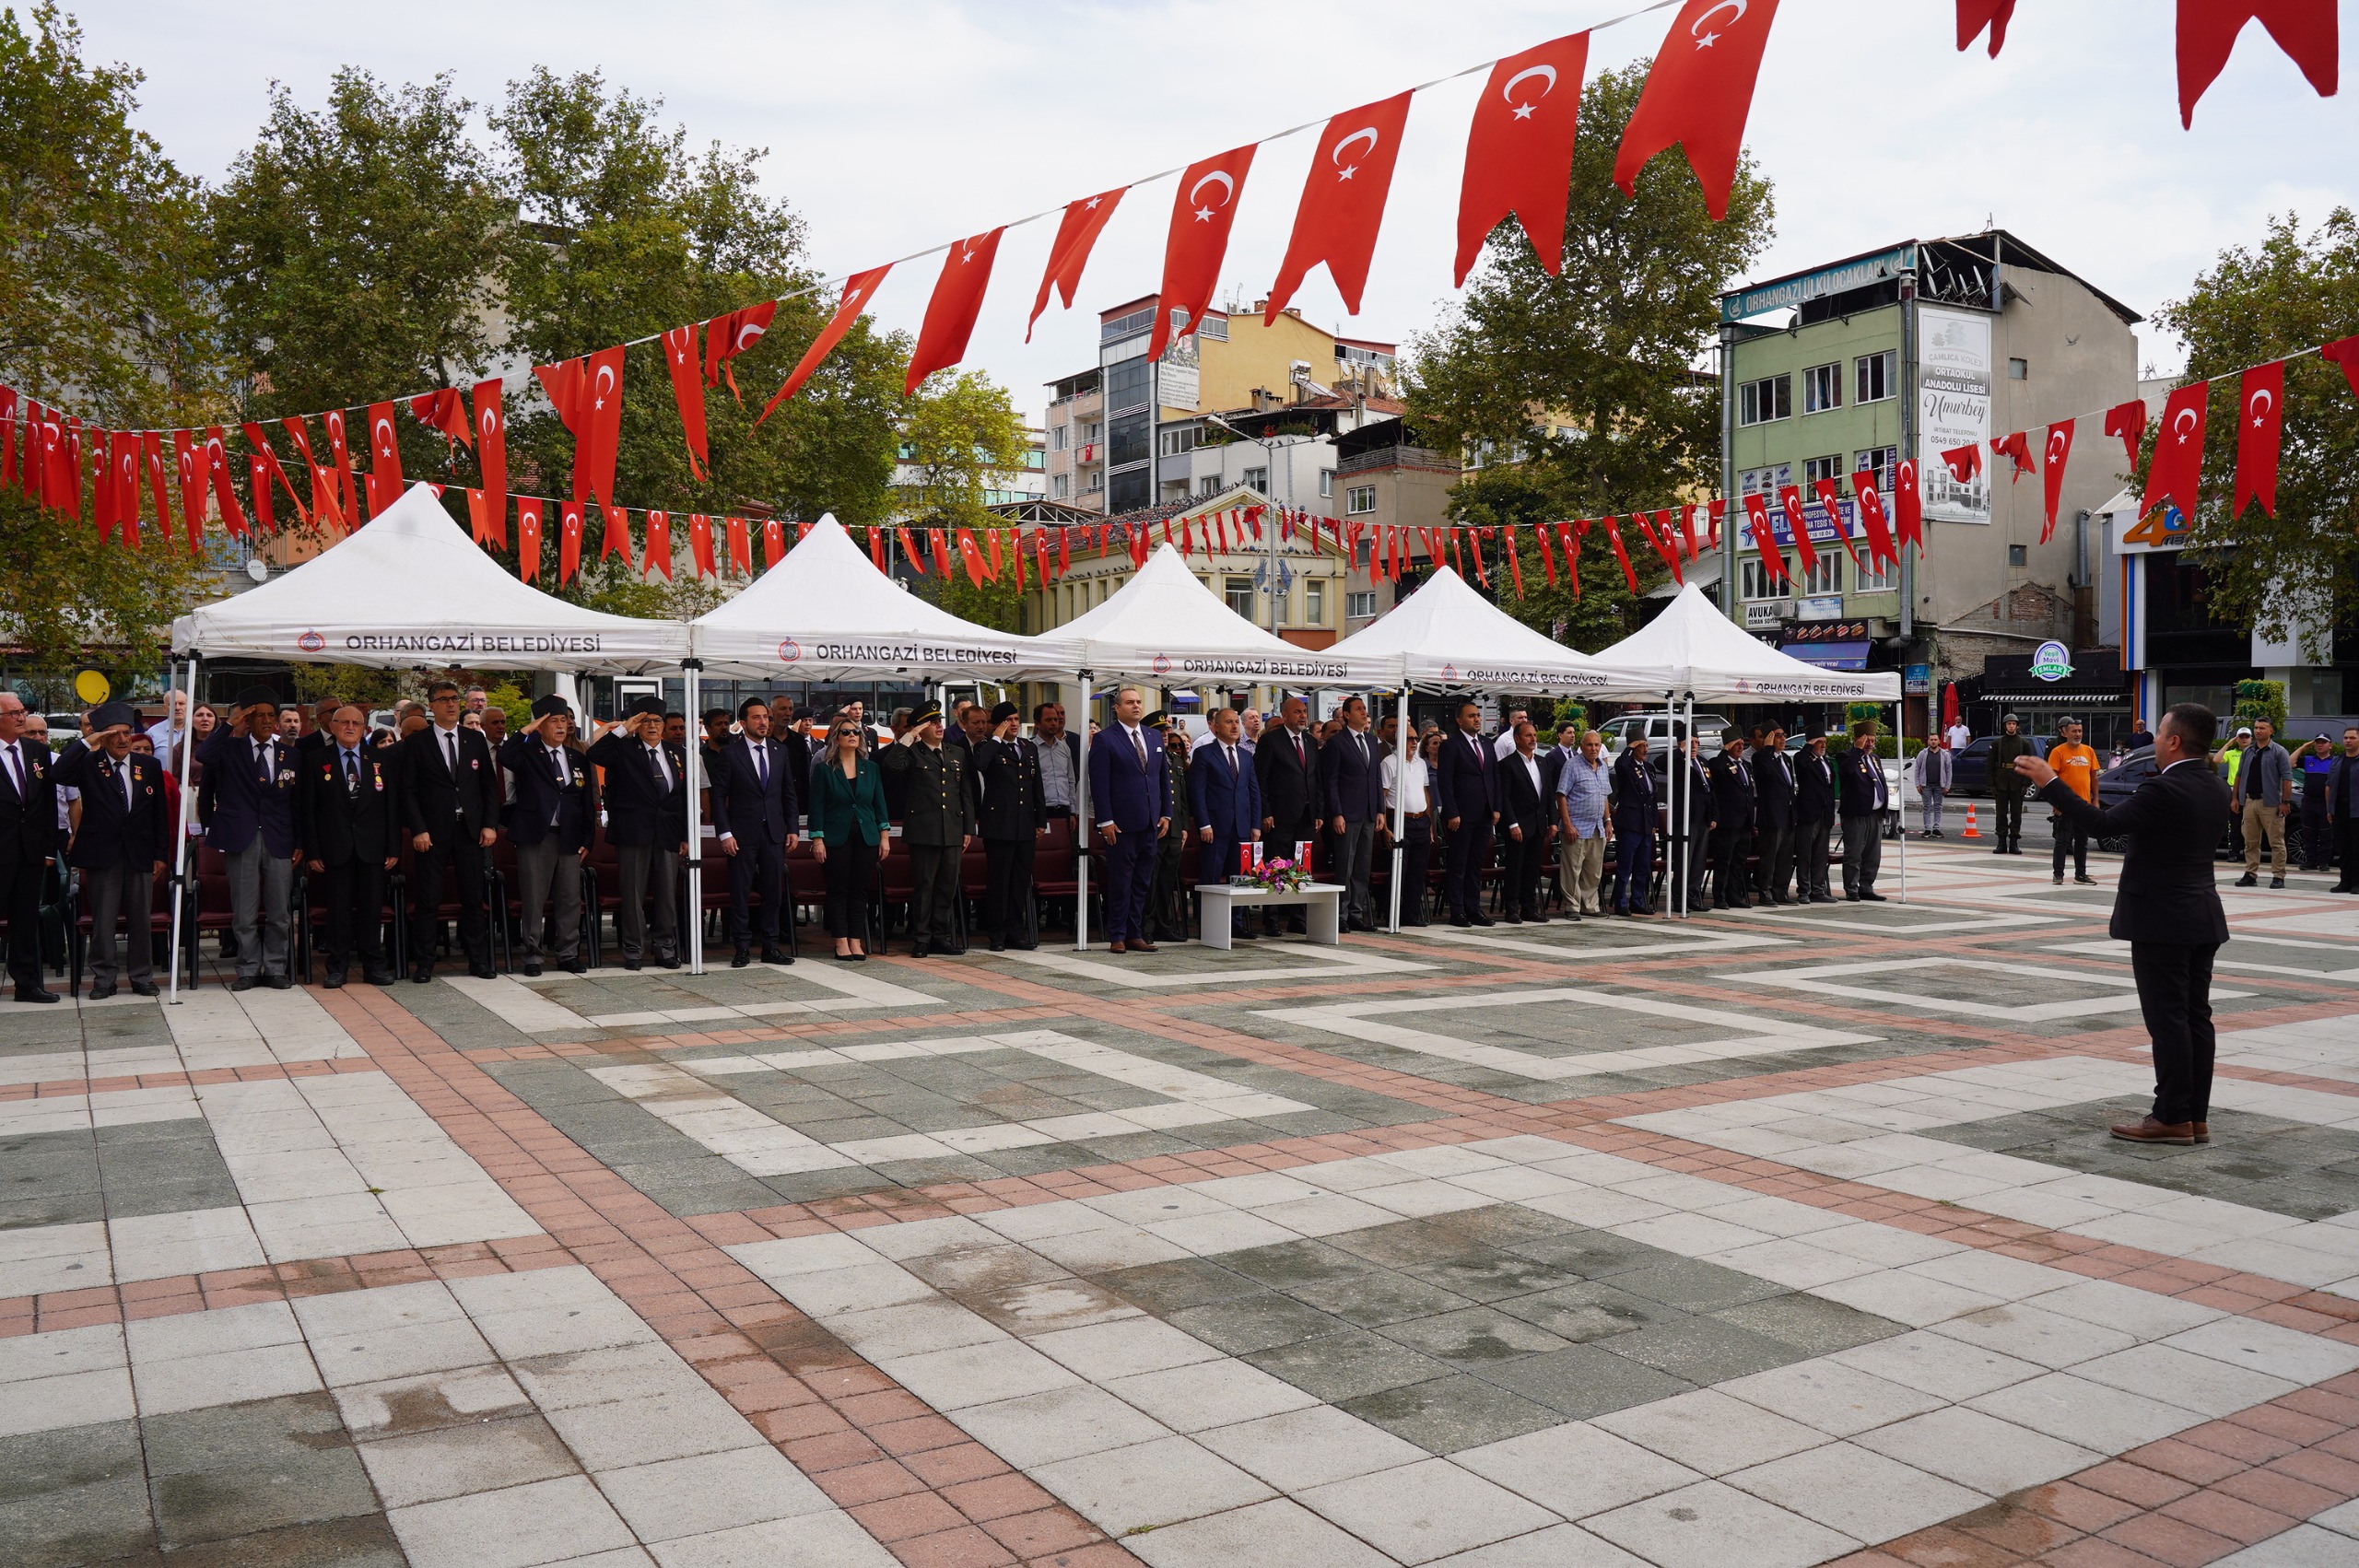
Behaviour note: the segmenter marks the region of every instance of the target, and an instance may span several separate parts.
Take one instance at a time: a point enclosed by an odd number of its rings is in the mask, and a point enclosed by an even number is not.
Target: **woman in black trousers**
[[[815,856],[822,864],[827,891],[826,921],[839,960],[859,961],[866,958],[868,897],[880,847],[886,841],[887,814],[879,769],[863,755],[863,735],[855,723],[839,720],[829,733],[827,753],[812,763],[809,819]]]

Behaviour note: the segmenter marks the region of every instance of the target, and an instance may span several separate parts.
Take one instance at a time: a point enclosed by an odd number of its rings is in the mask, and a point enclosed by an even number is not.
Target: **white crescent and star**
[[[2198,423],[2199,417],[2192,408],[2181,408],[2171,423],[2175,441],[2183,444],[2188,438],[2188,431]]]
[[[1513,106],[1513,118],[1520,120],[1528,119],[1532,115],[1539,100],[1547,97],[1558,81],[1558,73],[1554,65],[1543,64],[1528,67],[1510,77],[1502,89],[1502,99]],[[1544,83],[1536,98],[1528,102],[1518,101],[1515,97],[1517,88],[1523,82],[1539,77]]]
[[[1367,126],[1354,132],[1338,141],[1331,149],[1331,161],[1341,165],[1345,149],[1365,140],[1367,155],[1371,155],[1376,151],[1380,140],[1379,133],[1374,126]],[[1353,178],[1358,165],[1355,163],[1342,166],[1337,177],[1340,181]]]
[[[2263,424],[2270,410],[2273,408],[2276,400],[2272,392],[2266,388],[2257,388],[2248,402],[2248,408],[2252,416],[2252,421],[2256,427]]]
[[[593,407],[602,409],[607,386],[613,379],[614,373],[611,366],[602,364],[598,367],[593,383]]]
[[[763,325],[752,322],[740,323],[735,335],[735,350],[742,353],[751,341],[757,339],[764,335],[766,329]]]
[[[1750,0],[1721,0],[1697,17],[1691,26],[1691,35],[1696,39],[1696,49],[1711,48],[1721,34],[1703,30],[1715,16],[1723,11],[1732,11],[1728,26],[1732,28],[1743,20],[1749,9]]]
[[[380,457],[391,455],[393,446],[393,438],[391,420],[380,417],[372,427],[372,437],[381,434],[382,443],[380,452]]]
[[[1225,170],[1216,169],[1208,171],[1191,186],[1188,193],[1188,199],[1191,204],[1197,201],[1204,186],[1217,181],[1225,190],[1221,205],[1226,206],[1233,201],[1236,181]],[[1214,215],[1214,208],[1204,207],[1198,209],[1195,215],[1197,222],[1208,222]]]

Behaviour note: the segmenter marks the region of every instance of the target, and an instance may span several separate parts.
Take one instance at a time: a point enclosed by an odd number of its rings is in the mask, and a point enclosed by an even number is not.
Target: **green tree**
[[[929,528],[981,529],[1002,521],[987,510],[988,492],[1001,488],[1023,468],[1030,446],[1027,428],[1006,391],[979,373],[945,370],[930,376],[906,405],[900,448],[910,481],[899,487],[901,511]],[[960,568],[924,579],[927,597],[948,612],[979,624],[1007,630],[1020,629],[1020,597],[1012,563],[994,579],[973,584]]]
[[[200,192],[131,121],[141,75],[128,66],[85,64],[79,27],[51,3],[31,9],[29,28],[15,11],[0,11],[0,381],[109,427],[151,428],[209,424],[224,417],[229,375],[204,275],[208,249]],[[12,486],[0,495],[0,550],[8,563],[7,610],[0,624],[27,668],[55,672],[83,661],[93,645],[121,649],[127,666],[151,666],[161,651],[170,614],[191,600],[199,577],[184,547],[164,538],[150,518],[137,552],[99,542],[86,508],[81,521],[41,511]]]
[[[1484,548],[1490,585],[1485,591],[1468,564],[1468,584],[1524,623],[1580,651],[1594,652],[1625,637],[1639,626],[1638,601],[1631,594],[1602,529],[1593,526],[1577,544],[1578,594],[1560,552],[1556,555],[1557,579],[1552,586],[1532,525],[1555,522],[1575,515],[1564,509],[1561,481],[1540,465],[1525,463],[1491,466],[1471,475],[1451,493],[1451,511],[1457,521],[1476,528],[1517,529],[1517,551],[1522,567],[1524,594],[1516,595],[1504,545],[1496,535]],[[1666,567],[1624,525],[1624,542],[1643,591],[1656,587],[1669,576]]]
[[[2311,354],[2287,362],[2275,517],[2252,505],[2238,518],[2230,516],[2238,422],[2235,371],[2349,334],[2359,322],[2359,221],[2349,208],[2336,208],[2320,227],[2305,234],[2295,215],[2271,219],[2259,249],[2229,247],[2182,298],[2168,302],[2156,315],[2157,323],[2186,342],[2186,380],[2231,375],[2212,396],[2204,462],[2204,497],[2191,520],[2191,550],[2203,569],[2213,614],[2282,638],[2298,625],[2318,638],[2352,617],[2354,577],[2359,577],[2359,410],[2340,369]],[[2137,478],[2142,482],[2154,445],[2150,436]]]
[[[1724,222],[1711,222],[1694,176],[1675,151],[1649,161],[1628,199],[1611,181],[1615,152],[1649,65],[1646,61],[1601,75],[1585,88],[1570,185],[1562,274],[1547,275],[1514,219],[1496,229],[1460,305],[1430,333],[1412,338],[1407,380],[1410,409],[1439,448],[1481,449],[1504,461],[1470,477],[1454,504],[1461,521],[1555,521],[1662,503],[1718,488],[1719,411],[1711,377],[1697,369],[1718,326],[1718,296],[1760,255],[1774,232],[1771,187],[1748,157],[1740,166]],[[1582,599],[1532,587],[1506,607],[1543,630],[1565,620],[1570,644],[1590,649],[1623,634],[1613,606],[1628,596],[1610,551],[1593,532],[1583,547]],[[1664,573],[1640,541],[1625,536],[1644,583]]]

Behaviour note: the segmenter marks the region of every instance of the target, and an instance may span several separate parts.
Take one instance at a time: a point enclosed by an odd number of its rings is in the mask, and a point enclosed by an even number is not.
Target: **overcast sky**
[[[832,274],[865,267],[1343,110],[1604,19],[1623,4],[1360,0],[1351,6],[1223,0],[1127,3],[716,0],[694,7],[590,0],[409,0],[392,7],[327,8],[284,0],[110,0],[80,8],[90,56],[143,68],[141,123],[185,170],[216,180],[254,135],[274,78],[316,107],[334,68],[354,63],[396,83],[447,71],[480,104],[533,65],[604,71],[610,82],[659,97],[694,141],[768,148],[768,188],[807,216],[814,261]],[[2359,91],[2321,100],[2255,23],[2184,133],[2178,123],[2169,8],[2157,0],[2025,0],[2001,60],[1955,52],[1949,0],[1786,0],[1769,43],[1746,141],[1777,189],[1777,236],[1756,275],[1774,275],[1908,239],[1976,231],[1990,217],[2142,313],[2177,296],[2224,246],[2257,241],[2271,213],[2296,212],[2309,224],[2359,195]],[[1412,115],[1362,314],[1347,322],[1321,268],[1297,296],[1309,319],[1362,337],[1404,340],[1446,310],[1462,144],[1480,76],[1421,93]],[[1095,362],[1095,310],[1156,289],[1172,183],[1134,191],[1096,249],[1075,311],[1051,310],[1027,346],[1023,329],[1054,223],[1010,232],[968,356],[1038,417],[1048,380]],[[1300,135],[1262,149],[1245,189],[1220,297],[1258,298],[1274,275],[1312,147]],[[899,268],[873,307],[886,325],[915,330],[940,263],[931,257]],[[1670,21],[1661,11],[1598,33],[1592,71],[1652,53]],[[2166,370],[2179,365],[2178,348],[2146,328],[2141,357]]]

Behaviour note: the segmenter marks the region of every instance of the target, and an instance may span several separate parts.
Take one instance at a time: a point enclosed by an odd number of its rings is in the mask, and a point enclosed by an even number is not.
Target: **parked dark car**
[[[1989,796],[1991,792],[1989,777],[1989,762],[1990,749],[1997,736],[1976,737],[1965,749],[1954,754],[1952,761],[1953,779],[1952,793],[1958,795]],[[2059,737],[2044,734],[2026,735],[2034,749],[2033,754],[2044,759],[2059,742]]]
[[[2157,772],[2153,745],[2138,747],[2101,771],[2097,779],[2098,804],[2109,811],[2122,804]],[[2119,852],[2126,848],[2126,841],[2117,838],[2103,838],[2092,841],[2095,847],[2108,852]],[[2224,819],[2221,829],[2222,849],[2224,856],[2232,825]]]

